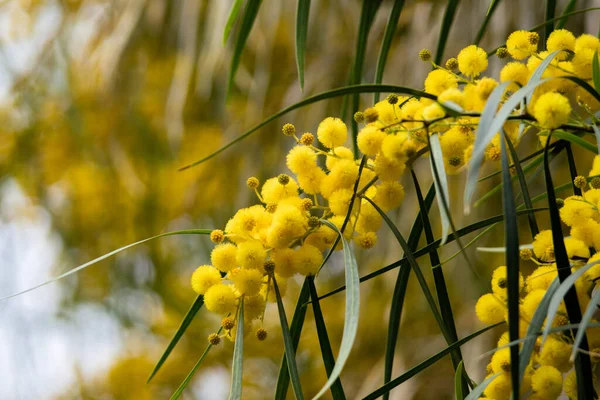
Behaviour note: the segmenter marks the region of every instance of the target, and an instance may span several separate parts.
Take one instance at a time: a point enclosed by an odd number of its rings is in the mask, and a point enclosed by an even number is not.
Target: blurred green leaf
[[[382,82],[384,70],[389,52],[403,7],[404,7],[405,0],[395,0],[387,23],[378,58],[374,83],[379,84]],[[374,95],[374,103],[378,102],[381,94],[377,91]]]
[[[482,23],[474,41],[474,45],[478,45],[485,34],[488,25],[501,0],[492,0],[489,6],[484,19]]]
[[[243,376],[243,353],[244,331],[244,298],[242,295],[240,302],[239,307],[235,341],[234,346],[232,366],[231,387],[229,396],[229,400],[241,400],[242,396]]]
[[[310,9],[311,0],[298,0],[296,24],[296,58],[299,81],[301,89],[304,90],[305,55]]]
[[[545,20],[548,21],[545,26],[544,37],[541,38],[544,44],[550,35],[554,30],[554,23],[553,19],[555,18],[556,4],[556,0],[546,0],[546,7]]]
[[[576,0],[570,0],[566,7],[565,8],[561,16],[565,16],[567,14],[571,13],[574,9],[576,4]],[[556,29],[563,29],[568,20],[568,17],[564,17],[566,18],[561,18],[558,22]]]
[[[439,36],[437,43],[437,47],[434,61],[436,65],[441,65],[444,55],[444,53],[450,30],[459,4],[459,0],[449,0],[444,14]]]
[[[234,23],[240,11],[243,0],[234,0],[225,26],[223,38],[223,44],[226,44],[227,41]]]
[[[594,87],[597,93],[600,93],[600,65],[598,57],[598,51],[596,50],[593,57],[592,61],[592,65],[593,81]]]

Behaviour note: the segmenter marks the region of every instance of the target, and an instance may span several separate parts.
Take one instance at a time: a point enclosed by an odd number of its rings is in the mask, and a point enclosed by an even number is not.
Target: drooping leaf
[[[320,347],[323,360],[327,376],[330,376],[334,368],[335,362],[325,323],[325,320],[321,309],[315,284],[314,283],[314,277],[310,276],[306,278],[308,279],[311,300]],[[339,378],[331,385],[331,393],[334,400],[342,399],[346,398]]]
[[[301,89],[302,91],[304,88],[304,80],[305,62],[306,44],[308,31],[308,27],[310,8],[311,0],[298,0],[296,23],[296,58],[299,81]]]
[[[305,305],[309,298],[309,292],[308,281],[305,279],[304,283],[301,289],[295,309],[290,327],[290,335],[294,352],[298,351],[297,350],[304,322],[307,309]],[[275,400],[282,400],[286,399],[290,378],[288,370],[287,357],[284,355],[282,359],[274,396]]]
[[[346,294],[345,319],[341,344],[336,363],[327,382],[312,400],[315,400],[323,396],[330,387],[338,378],[348,358],[354,343],[358,327],[360,297],[360,293],[358,269],[354,254],[350,248],[348,243],[336,226],[327,220],[321,222],[339,233],[343,245],[344,261],[345,268]]]
[[[447,6],[444,14],[437,43],[437,47],[434,60],[435,64],[440,65],[442,62],[446,45],[451,27],[459,4],[459,0],[448,0]]]
[[[384,70],[389,52],[397,26],[405,1],[403,0],[395,0],[387,23],[378,58],[374,83],[379,84],[382,82]],[[381,94],[377,91],[374,95],[374,103],[378,102]]]
[[[233,88],[235,76],[241,60],[242,53],[253,26],[262,2],[262,0],[247,0],[247,2],[242,17],[240,28],[236,40],[229,72],[227,93],[230,94]]]
[[[366,93],[385,92],[402,94],[406,94],[417,97],[423,97],[435,100],[437,97],[425,92],[401,86],[365,84],[363,85],[356,85],[339,88],[324,92],[307,98],[291,105],[272,115],[255,126],[242,134],[230,142],[209,155],[195,162],[180,168],[180,171],[185,170],[200,164],[212,158],[226,150],[252,134],[262,127],[282,116],[294,110],[313,103],[331,98],[343,96],[358,93]]]
[[[198,295],[190,308],[186,314],[184,318],[170,342],[166,349],[154,368],[147,380],[148,384],[162,366],[173,350],[182,336],[189,326],[198,312],[204,304],[203,295]]]
[[[244,330],[244,297],[242,296],[239,307],[235,341],[234,346],[232,367],[231,386],[229,397],[229,400],[241,400],[242,396],[242,388],[243,378],[242,374],[243,370],[243,352]]]
[[[287,319],[279,288],[275,276],[271,276],[275,293],[282,332],[284,347],[288,369],[292,384],[294,394],[297,400],[304,400],[296,363],[294,344],[293,344]]]
[[[188,230],[182,230],[169,232],[161,234],[124,246],[79,266],[68,271],[56,277],[34,286],[11,295],[0,298],[0,302],[23,294],[34,290],[51,283],[55,282],[82,270],[88,267],[112,256],[120,252],[155,239],[168,236],[194,234],[198,234],[209,235],[213,230],[201,229],[190,229]]]
[[[471,334],[456,342],[414,367],[410,369],[400,376],[389,382],[363,398],[363,400],[374,400],[413,377],[430,366],[434,364],[456,349],[485,332],[502,324],[503,322],[497,324],[491,325]],[[478,396],[473,398],[478,399]],[[475,392],[476,388],[471,394]]]
[[[171,397],[170,400],[177,400],[183,392],[202,363],[212,346],[213,345],[209,343],[201,356],[190,372],[188,374],[184,380],[176,390]],[[223,328],[221,326],[216,333],[219,335]]]
[[[223,44],[226,44],[227,41],[234,23],[240,11],[243,0],[234,0],[225,26],[223,38]]]

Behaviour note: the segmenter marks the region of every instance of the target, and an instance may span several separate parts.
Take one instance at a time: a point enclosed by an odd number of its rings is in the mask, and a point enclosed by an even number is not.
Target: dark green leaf
[[[234,347],[232,366],[231,387],[229,396],[229,400],[241,400],[242,396],[243,372],[243,353],[244,331],[244,299],[243,295],[240,301],[239,310]]]
[[[147,384],[153,378],[169,356],[182,336],[198,312],[204,304],[202,295],[198,295],[190,308],[186,314],[184,318],[163,354],[157,363],[147,380]]]
[[[574,10],[576,4],[576,0],[570,0],[563,12],[562,15],[563,16],[570,13]],[[564,18],[560,19],[557,24],[556,29],[562,29],[568,21],[568,16]]]
[[[437,43],[437,47],[434,61],[437,66],[441,64],[444,56],[444,52],[452,24],[459,4],[459,0],[449,0],[444,14],[439,36]]]
[[[553,136],[557,138],[562,139],[569,142],[577,145],[588,151],[598,155],[598,147],[588,142],[582,138],[572,133],[561,130],[557,130],[553,132]]]
[[[592,95],[596,100],[600,102],[600,93],[598,92],[591,86],[585,81],[580,78],[570,75],[559,77],[562,79],[567,79],[572,81]]]
[[[462,360],[461,360],[455,372],[455,382],[454,380],[455,388],[455,396],[457,400],[461,400],[464,399],[465,395],[463,392],[463,385],[462,387],[463,379],[464,365]]]
[[[304,322],[307,308],[303,305],[309,300],[309,291],[307,278],[304,283],[300,292],[290,327],[290,335],[292,342],[292,346],[295,353],[297,350]],[[284,355],[282,359],[274,397],[277,400],[283,400],[286,398],[289,384],[290,376],[288,370],[287,357]]]
[[[187,386],[198,369],[211,348],[212,344],[209,343],[205,350],[197,362],[181,384],[173,394],[169,400],[177,400]],[[221,326],[217,332],[218,335],[223,330]]]
[[[542,43],[545,43],[547,39],[550,35],[554,28],[554,24],[553,20],[555,17],[556,4],[556,0],[546,0],[546,9],[545,20],[548,21],[545,26],[545,34],[542,39]]]
[[[423,97],[435,100],[436,96],[417,90],[402,86],[365,84],[366,85],[356,85],[339,88],[328,91],[312,96],[285,108],[277,113],[271,116],[236,138],[216,151],[196,162],[180,168],[180,171],[196,166],[214,157],[247,137],[262,127],[280,117],[294,110],[319,101],[331,98],[357,93],[368,93],[383,92],[403,94],[407,94],[417,97]]]
[[[240,27],[235,45],[229,72],[227,93],[230,94],[233,88],[235,76],[241,60],[241,56],[244,48],[253,26],[262,2],[262,0],[248,0],[245,7]]]
[[[225,45],[227,41],[234,23],[240,11],[243,0],[234,0],[234,1],[225,26],[223,38],[223,42]]]
[[[384,70],[389,52],[397,26],[405,1],[403,0],[395,0],[387,23],[385,32],[378,58],[374,83],[379,84],[382,82]],[[374,103],[378,102],[381,94],[377,91],[374,95]]]
[[[334,368],[335,362],[325,323],[325,320],[320,305],[317,292],[314,283],[314,277],[310,276],[308,278],[311,300],[321,352],[327,376],[330,376]],[[331,387],[332,396],[334,400],[346,398],[339,377]]]
[[[501,0],[492,0],[489,6],[484,19],[475,39],[473,43],[478,46],[485,33],[488,25]]]
[[[20,295],[29,292],[46,285],[57,281],[71,275],[112,256],[118,253],[133,247],[161,237],[177,235],[198,234],[209,235],[213,230],[201,229],[190,229],[188,230],[182,230],[169,232],[161,234],[121,247],[95,259],[68,271],[56,277],[37,285],[11,295],[1,298],[0,297],[0,302]]]
[[[598,51],[596,50],[593,57],[592,64],[592,70],[594,87],[597,93],[600,93],[600,66],[598,56]]]
[[[277,302],[278,310],[282,332],[284,347],[288,369],[292,384],[294,394],[297,400],[301,400],[304,399],[301,386],[296,363],[294,344],[293,343],[283,304],[277,282],[273,275],[269,278],[272,279]]]
[[[502,324],[501,322],[484,328],[456,342],[414,367],[404,373],[390,382],[384,385],[367,396],[362,400],[374,400],[418,374],[420,372],[432,365],[459,347],[485,332]],[[475,393],[476,388],[471,394]]]
[[[300,86],[303,91],[304,88],[305,55],[306,49],[306,44],[307,38],[309,17],[311,0],[298,0],[296,24],[296,57],[298,74]]]
[[[349,356],[355,340],[358,326],[360,298],[360,290],[358,270],[354,253],[351,250],[348,243],[336,226],[327,220],[322,220],[323,223],[338,232],[342,241],[344,256],[346,289],[345,319],[341,344],[336,363],[327,382],[313,399],[314,400],[320,398],[338,378]]]

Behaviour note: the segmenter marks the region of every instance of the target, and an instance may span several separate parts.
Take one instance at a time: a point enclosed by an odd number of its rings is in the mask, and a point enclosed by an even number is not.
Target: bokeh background
[[[2,0],[0,8],[0,297],[26,289],[116,248],[168,230],[195,228],[221,228],[237,208],[257,202],[244,183],[251,174],[262,180],[285,171],[284,154],[293,144],[279,132],[281,124],[292,121],[300,131],[314,131],[321,118],[340,115],[342,98],[309,106],[270,124],[243,142],[204,164],[180,173],[176,169],[207,155],[273,113],[309,95],[345,85],[352,65],[362,2],[351,0],[313,1],[309,27],[305,91],[300,90],[296,74],[294,32],[296,1],[264,0],[242,58],[231,97],[225,96],[233,42],[223,45],[223,30],[232,0]],[[167,399],[201,355],[208,334],[216,330],[220,320],[202,310],[156,378],[148,386],[145,381],[195,297],[188,282],[194,268],[209,261],[210,242],[206,236],[167,237],[127,251],[68,278],[0,304],[0,399]],[[341,379],[349,398],[358,398],[381,386],[390,300],[397,269],[362,285],[362,310],[358,339]],[[407,1],[393,43],[383,82],[420,88],[429,68],[416,56],[421,48],[435,49],[446,1]],[[460,256],[444,265],[460,337],[482,327],[473,314],[474,303],[488,288],[489,273],[502,262],[502,254],[475,252],[475,245],[468,250],[480,276],[474,276]],[[411,281],[400,331],[394,376],[446,347],[415,281]],[[270,335],[267,344],[249,338],[245,346],[244,399],[271,398],[283,350],[275,306],[269,307],[265,322]],[[510,31],[531,28],[545,20],[540,1],[504,0],[496,12],[481,45],[489,50],[503,43]],[[185,394],[186,399],[224,399],[228,395],[232,344],[226,343],[212,350]],[[454,378],[449,357],[391,392],[395,399],[453,399]],[[326,380],[310,309],[297,356],[305,394],[314,394]],[[463,0],[451,30],[445,58],[452,56],[474,39],[490,1]],[[396,260],[402,254],[395,240],[382,232],[378,246],[358,254],[361,276]],[[392,2],[384,1],[378,12],[369,39],[363,81],[372,83],[381,41]],[[500,198],[493,198],[466,218],[462,212],[463,177],[450,177],[455,222],[459,227],[499,211]],[[486,358],[480,355],[493,348],[500,331],[484,335],[463,348],[467,370],[476,381],[485,374]],[[343,327],[343,295],[338,294],[322,302],[335,353]],[[410,180],[406,180],[406,201],[393,218],[406,233],[418,209]],[[342,261],[335,257],[316,282],[321,294],[343,283]],[[598,33],[599,13],[573,15],[566,26],[575,33]],[[502,246],[502,226],[478,241],[477,246]],[[416,166],[424,191],[432,181],[425,161]],[[300,286],[290,283],[287,307],[290,318]],[[579,0],[576,9],[600,6],[600,0]],[[502,63],[492,57],[488,74],[496,77]],[[442,260],[451,257],[458,249],[452,244],[442,250]],[[497,178],[482,183],[479,194],[498,184]],[[580,156],[578,167],[587,173],[589,157]],[[370,105],[372,95],[362,97],[361,108]],[[419,260],[424,271],[429,267],[427,256]],[[557,13],[561,13],[568,1],[558,1]],[[538,147],[534,138],[521,147]],[[557,172],[557,184],[569,179]],[[435,221],[439,211],[433,206],[431,217]]]

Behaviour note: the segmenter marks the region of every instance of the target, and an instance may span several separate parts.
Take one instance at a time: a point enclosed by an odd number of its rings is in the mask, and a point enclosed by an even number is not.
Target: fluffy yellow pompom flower
[[[518,62],[509,62],[504,66],[500,72],[500,81],[503,82],[511,81],[512,82],[516,82],[522,86],[523,86],[528,82],[529,74],[529,70],[525,64]],[[519,88],[517,84],[513,83],[514,84],[509,85],[507,89],[515,92]]]
[[[327,156],[326,161],[326,167],[330,172],[341,159],[346,160],[354,160],[354,155],[351,149],[343,146],[339,146],[331,150],[328,154],[335,154],[335,156]]]
[[[375,104],[374,107],[378,113],[378,119],[383,125],[388,125],[398,120],[398,116],[400,115],[399,111],[396,106],[391,104],[386,100],[382,100]],[[404,99],[399,99],[400,103]]]
[[[457,88],[450,88],[441,93],[438,97],[438,101],[442,103],[447,102],[452,102],[456,104],[461,107],[464,107],[465,101],[465,93]]]
[[[543,290],[533,290],[528,293],[523,300],[522,305],[522,313],[524,317],[528,320],[532,318],[546,292]]]
[[[600,51],[600,39],[593,35],[589,34],[583,34],[576,38],[574,50],[576,54],[584,49],[589,49],[593,51]]]
[[[266,239],[269,246],[275,248],[287,247],[292,240],[304,234],[306,230],[307,219],[304,213],[299,208],[289,204],[281,204],[277,209],[273,215],[273,222],[268,230]]]
[[[579,76],[584,79],[590,79],[592,76],[592,68],[593,58],[595,51],[591,49],[585,48],[577,52],[573,58],[571,62],[573,71]]]
[[[552,230],[544,230],[536,235],[533,242],[533,251],[537,258],[543,261],[550,261],[554,260],[554,251],[552,234]]]
[[[356,229],[360,232],[376,232],[380,227],[382,223],[382,218],[378,211],[369,203],[365,200],[363,200],[361,206],[361,211],[358,218],[357,223]]]
[[[375,195],[372,200],[384,211],[388,211],[397,208],[402,202],[404,198],[404,188],[400,183],[396,182],[383,182],[377,186],[377,190]]]
[[[491,359],[491,363],[492,369],[494,373],[498,373],[509,372],[511,368],[510,361],[510,348],[503,348],[496,351],[493,355]]]
[[[507,295],[507,266],[500,266],[494,270],[492,275],[491,284],[493,293],[501,299],[505,299]],[[519,288],[522,289],[524,285],[524,279],[519,271]]]
[[[267,301],[273,303],[277,302],[273,280],[271,279],[270,283],[267,288],[268,277],[264,278],[265,285],[263,285],[260,293],[263,298]],[[288,280],[282,277],[277,274],[273,274],[277,283],[281,296],[284,297],[287,291],[288,284]]]
[[[483,101],[487,100],[494,89],[498,86],[498,83],[494,78],[485,77],[477,81],[475,88],[475,92],[479,97]]]
[[[396,134],[387,134],[382,143],[382,152],[385,157],[390,160],[399,161],[406,159],[406,154],[403,149],[403,146],[406,141],[408,137],[407,135],[402,133]]]
[[[339,189],[332,194],[329,199],[329,206],[332,212],[337,215],[343,215],[345,216],[348,210],[353,193],[353,190],[349,189]]]
[[[277,177],[274,177],[267,180],[264,184],[261,190],[261,194],[263,199],[266,203],[278,203],[282,200],[286,198],[298,195],[298,184],[294,179],[290,178],[287,184],[283,185],[279,182]]]
[[[191,280],[191,285],[193,290],[198,294],[204,294],[211,286],[221,283],[221,275],[219,271],[215,268],[209,265],[204,265],[197,268],[192,275]]]
[[[422,112],[423,118],[430,121],[436,119],[441,118],[445,116],[445,112],[443,108],[437,103],[433,103],[424,108]]]
[[[265,310],[266,302],[264,297],[260,295],[250,296],[246,295],[244,298],[244,316],[245,320],[250,321],[260,318]]]
[[[512,389],[510,373],[502,373],[492,380],[485,389],[484,392],[486,398],[497,400],[508,400]]]
[[[576,39],[574,35],[569,31],[564,29],[558,29],[551,32],[547,40],[547,51],[552,52],[559,50],[568,50],[573,51],[575,48]],[[568,53],[563,51],[556,56],[556,59],[560,60],[564,60],[568,57]]]
[[[543,399],[554,399],[558,397],[562,391],[562,375],[556,368],[549,366],[541,366],[533,373],[532,380],[532,385],[533,393]]]
[[[538,360],[541,365],[547,365],[555,368],[562,372],[566,372],[572,367],[572,363],[569,360],[572,349],[571,345],[550,335],[540,350],[540,352]]]
[[[576,239],[580,240],[588,247],[596,247],[596,237],[600,237],[600,224],[593,220],[587,220],[571,228],[571,236]]]
[[[370,249],[375,246],[376,243],[378,238],[376,233],[374,232],[366,232],[355,237],[355,241],[361,248],[366,249]]]
[[[573,369],[568,373],[564,379],[563,386],[563,390],[570,400],[576,400],[578,391],[577,386],[577,379],[575,370]]]
[[[457,57],[459,71],[463,74],[469,77],[476,77],[488,67],[487,53],[483,49],[478,47],[475,45],[470,45],[460,51]]]
[[[544,291],[548,289],[554,279],[557,275],[556,266],[541,266],[534,270],[532,274],[527,277],[526,282],[527,289],[529,292],[540,289]]]
[[[339,160],[335,165],[328,176],[323,181],[321,187],[321,192],[326,199],[336,190],[344,188],[351,188],[353,187],[358,176],[358,170],[359,168],[354,161],[348,160]]]
[[[594,263],[585,273],[586,280],[593,281],[597,279],[600,278],[600,253],[597,253],[588,260],[588,264]]]
[[[532,44],[530,40],[530,31],[520,30],[512,33],[509,36],[506,43],[506,47],[509,53],[513,58],[517,60],[521,60],[529,56],[537,50],[537,44]]]
[[[316,274],[323,261],[323,257],[321,252],[316,246],[305,244],[296,251],[296,267],[298,272],[303,275],[312,275]]]
[[[588,203],[580,196],[572,196],[564,200],[564,205],[560,210],[560,217],[565,224],[569,226],[576,226],[587,220],[595,220],[597,223],[599,216],[593,205]]]
[[[437,69],[430,72],[424,82],[425,86],[425,91],[434,95],[438,95],[448,89],[459,87],[455,76],[448,72],[441,69]],[[412,102],[408,102],[405,107],[411,103]]]
[[[577,258],[584,259],[588,259],[590,256],[589,248],[585,245],[584,241],[571,237],[569,238],[565,238],[564,241],[569,259]]]
[[[550,92],[541,95],[535,103],[533,114],[542,127],[546,129],[554,129],[568,122],[570,114],[572,110],[568,98],[558,93]]]
[[[304,173],[307,171],[316,167],[317,160],[317,156],[315,152],[308,147],[299,145],[292,148],[288,154],[286,158],[286,163],[288,168],[293,172],[297,174]]]
[[[305,193],[310,194],[315,194],[319,193],[324,180],[326,178],[326,174],[320,167],[316,167],[316,166],[311,169],[303,171],[297,175],[298,181],[300,187]]]
[[[272,258],[275,263],[275,270],[277,274],[285,278],[288,278],[292,276],[297,272],[296,263],[296,252],[292,249],[286,248],[274,250],[272,254]]]
[[[488,324],[494,324],[503,321],[506,308],[494,294],[488,293],[481,296],[476,304],[475,310],[477,316],[481,322]]]
[[[317,131],[318,140],[327,148],[334,148],[343,145],[347,137],[347,128],[345,123],[339,118],[328,117],[319,124]]]
[[[386,135],[386,134],[375,125],[370,124],[361,129],[357,137],[357,144],[360,151],[365,155],[370,156],[374,156],[380,151],[382,143]]]
[[[405,170],[406,165],[403,160],[393,160],[386,157],[381,153],[377,155],[375,160],[374,171],[379,177],[380,181],[392,181],[399,180],[402,176]]]
[[[241,243],[238,247],[236,255],[236,259],[238,264],[243,268],[253,269],[257,269],[262,268],[267,254],[265,249],[261,243],[257,241],[252,240]]]
[[[208,289],[204,296],[204,303],[207,309],[212,312],[223,315],[235,312],[237,305],[237,299],[233,286],[220,283],[215,285]]]
[[[242,294],[253,296],[258,294],[262,286],[263,276],[262,272],[257,269],[236,268],[228,273],[227,277],[234,283],[236,289]]]
[[[231,270],[237,266],[236,255],[237,251],[237,247],[230,243],[223,243],[218,245],[212,250],[211,255],[211,261],[212,265],[216,267],[219,271],[227,272]]]

